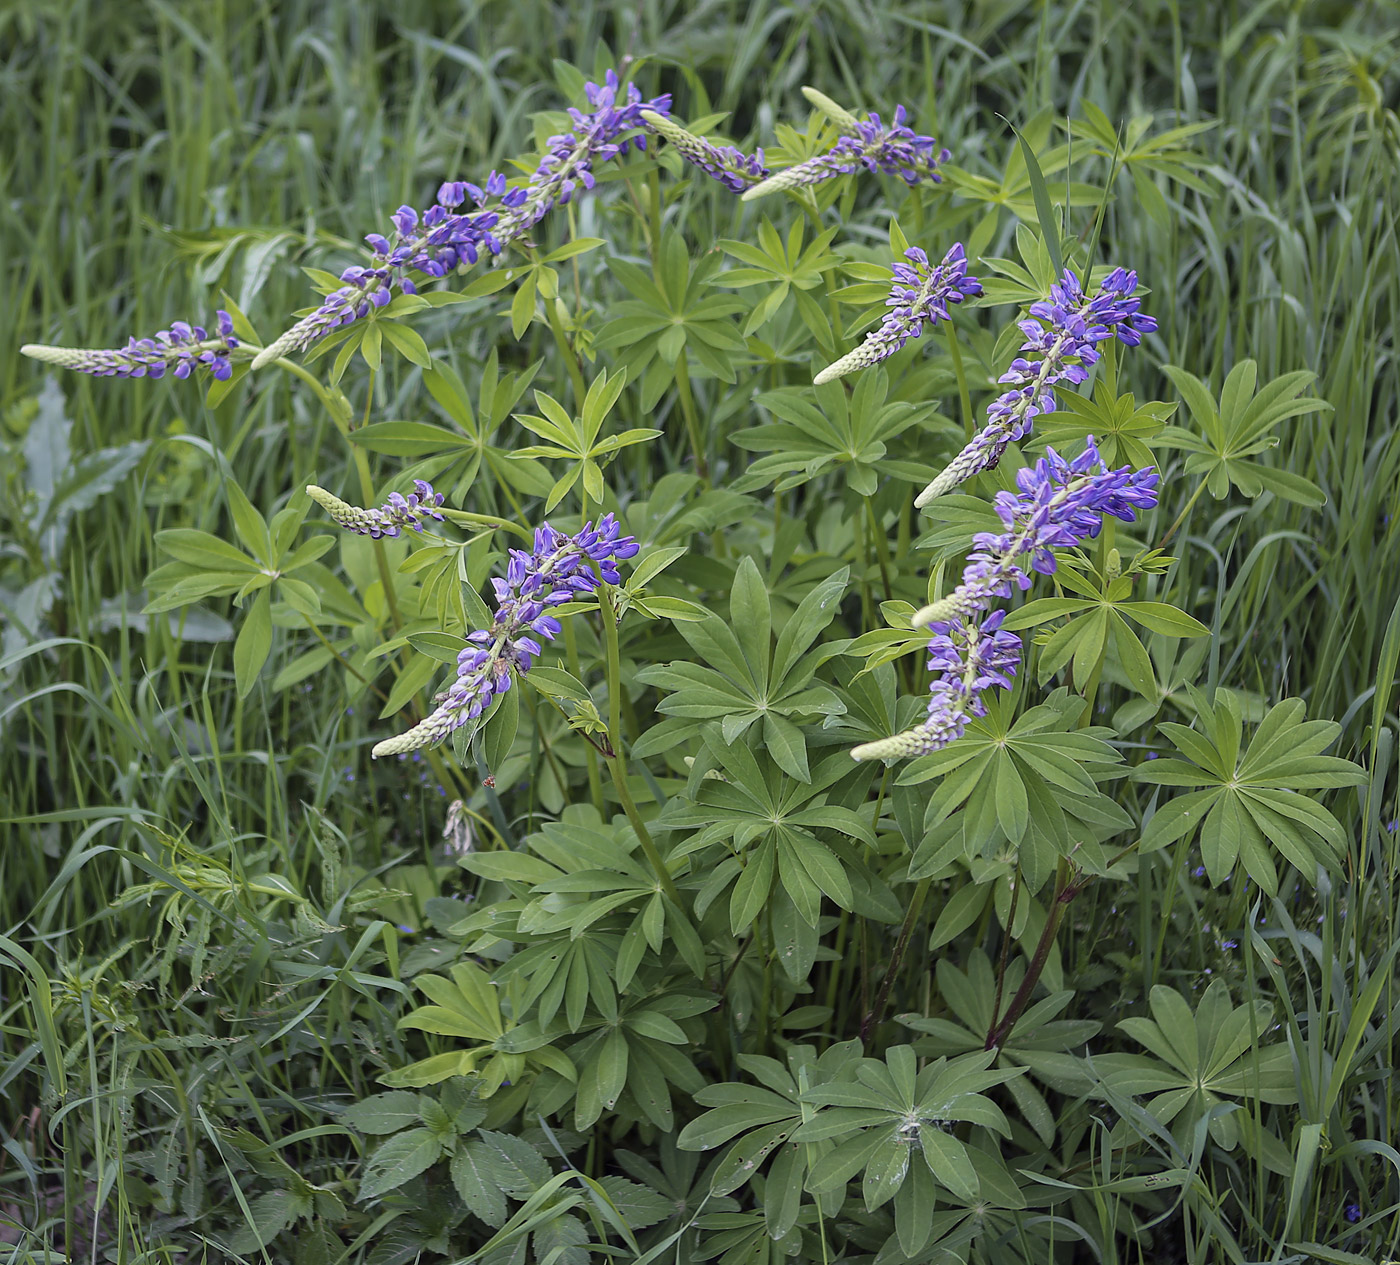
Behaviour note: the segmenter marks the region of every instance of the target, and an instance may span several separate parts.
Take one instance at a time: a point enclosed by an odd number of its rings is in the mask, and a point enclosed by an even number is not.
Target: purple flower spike
[[[724,185],[731,192],[740,193],[770,176],[761,148],[751,156],[732,146],[720,146],[690,132],[672,119],[649,109],[642,109],[641,116],[643,123],[652,131],[662,136],[672,144],[684,159]]]
[[[959,587],[951,595],[915,614],[915,625],[967,617],[990,606],[992,599],[1009,597],[1013,591],[1029,589],[1033,579],[1022,564],[1028,559],[1031,572],[1050,575],[1057,568],[1053,548],[1074,546],[1098,536],[1105,514],[1133,522],[1138,511],[1157,504],[1158,473],[1153,469],[1134,470],[1127,466],[1110,471],[1101,459],[1091,436],[1085,452],[1069,462],[1050,449],[1034,467],[1017,472],[1018,493],[1000,492],[995,499],[995,509],[1007,530],[1003,533],[978,533]]]
[[[308,494],[324,508],[338,524],[350,531],[375,538],[400,536],[405,526],[422,533],[424,517],[444,522],[444,515],[437,510],[444,503],[444,496],[434,491],[431,484],[423,480],[414,480],[414,492],[407,495],[392,493],[380,508],[366,509],[351,505],[318,486],[308,485]]]
[[[970,719],[987,714],[982,694],[990,688],[1008,689],[1021,661],[1021,639],[1000,629],[1006,612],[997,610],[976,627],[957,617],[931,625],[929,668],[936,673],[930,687],[927,719],[916,727],[894,737],[856,747],[851,754],[857,759],[904,758],[930,753],[950,744],[963,734]]]
[[[204,328],[179,321],[150,338],[130,339],[124,348],[95,350],[75,349],[33,344],[22,346],[21,353],[41,361],[95,376],[160,379],[169,371],[177,378],[188,378],[196,369],[207,371],[217,380],[227,380],[232,374],[232,352],[240,345],[233,335],[233,322],[228,312],[219,309],[217,313],[217,332],[212,337]]]
[[[907,125],[907,114],[903,106],[895,107],[892,124],[885,126],[877,113],[870,113],[863,119],[841,112],[851,134],[841,137],[829,151],[784,170],[750,189],[742,196],[748,201],[782,189],[792,189],[815,184],[862,169],[900,176],[911,187],[925,181],[941,182],[937,168],[952,157],[947,149],[939,149],[933,137],[920,135]]]
[[[437,744],[459,728],[478,718],[498,696],[510,688],[514,676],[529,671],[543,651],[543,642],[553,641],[563,627],[552,609],[596,591],[600,582],[620,584],[616,562],[635,556],[640,548],[634,537],[625,535],[613,514],[607,514],[595,525],[589,522],[574,536],[563,535],[546,522],[536,529],[533,551],[511,549],[505,576],[492,578],[497,605],[491,629],[471,632],[458,659],[458,676],[433,713],[406,733],[375,745],[373,757],[401,753]]]
[[[1010,388],[988,406],[988,423],[914,502],[919,508],[973,476],[996,465],[1008,444],[1030,433],[1034,417],[1057,409],[1053,386],[1060,381],[1079,385],[1088,378],[1087,367],[1099,360],[1098,344],[1115,337],[1128,346],[1140,345],[1141,336],[1158,328],[1154,318],[1140,311],[1141,300],[1131,296],[1137,285],[1137,273],[1116,267],[1092,297],[1086,297],[1079,279],[1069,269],[1051,289],[1048,297],[1029,306],[1030,317],[1018,323],[1026,338],[1020,348],[1031,355],[1017,357],[999,381]]]
[[[905,251],[906,263],[896,261],[893,266],[894,282],[885,305],[891,309],[880,326],[868,335],[860,346],[817,374],[813,383],[820,385],[888,358],[912,339],[921,336],[925,320],[933,324],[950,319],[949,307],[983,292],[980,280],[968,275],[965,252],[961,243],[954,243],[939,264],[931,268],[926,253],[915,246]]]
[[[446,182],[439,187],[437,202],[420,215],[414,207],[402,206],[392,215],[393,235],[371,234],[366,239],[373,253],[373,267],[351,267],[341,276],[342,286],[325,297],[319,305],[252,360],[255,370],[288,353],[304,349],[337,327],[364,318],[373,309],[389,302],[395,293],[417,294],[410,271],[436,278],[496,256],[542,219],[552,206],[569,201],[577,187],[594,187],[594,164],[626,154],[631,143],[644,148],[644,139],[623,136],[641,126],[640,112],[644,107],[662,116],[669,111],[669,95],[645,102],[633,84],[622,90],[615,72],[609,72],[603,85],[588,83],[585,90],[590,110],[570,109],[573,129],[552,138],[527,186],[507,187],[505,176],[492,171],[483,188],[464,181]]]
[[[962,735],[969,718],[986,714],[980,695],[988,688],[1008,688],[1020,659],[1020,639],[1001,629],[1005,611],[997,610],[984,618],[974,634],[972,622],[999,600],[1030,588],[1034,574],[1052,574],[1056,569],[1055,548],[1075,546],[1098,535],[1107,514],[1130,522],[1157,503],[1158,473],[1152,469],[1107,469],[1091,436],[1085,452],[1068,462],[1052,449],[1034,466],[1017,472],[1018,493],[1000,492],[994,506],[1006,532],[977,534],[960,584],[952,594],[914,614],[912,624],[931,628],[930,666],[937,674],[932,686],[927,721],[904,733],[856,747],[852,753],[857,760],[905,758],[937,750]]]

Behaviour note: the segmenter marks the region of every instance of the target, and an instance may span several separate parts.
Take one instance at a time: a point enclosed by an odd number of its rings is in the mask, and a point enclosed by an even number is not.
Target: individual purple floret
[[[817,374],[813,382],[819,385],[882,361],[922,334],[925,320],[931,323],[949,320],[949,306],[982,293],[981,281],[967,274],[968,265],[962,243],[954,243],[939,264],[931,268],[926,253],[915,246],[905,251],[906,263],[896,261],[893,265],[894,282],[886,303],[890,310],[879,327],[868,334],[860,346]]]
[[[760,148],[752,156],[732,146],[721,146],[690,132],[672,119],[644,108],[640,113],[644,124],[652,131],[662,136],[672,144],[684,159],[724,185],[730,192],[739,193],[767,178],[771,173],[764,163],[764,155]]]
[[[92,375],[160,379],[168,371],[178,378],[187,378],[196,370],[205,370],[219,380],[227,380],[232,374],[232,352],[240,345],[233,334],[233,320],[226,311],[218,310],[216,336],[212,337],[204,328],[179,321],[150,338],[130,339],[124,348],[105,350],[74,349],[34,344],[23,345],[20,352],[35,359]]]
[[[542,651],[541,639],[551,642],[562,628],[552,609],[594,591],[601,582],[620,584],[617,562],[635,556],[639,547],[634,537],[624,535],[612,513],[594,525],[590,522],[577,535],[564,535],[545,523],[536,530],[532,553],[512,549],[505,576],[492,579],[498,606],[490,629],[469,633],[466,647],[458,656],[458,677],[442,697],[436,710],[408,732],[375,745],[373,757],[402,753],[438,744],[454,731],[479,717],[512,683],[514,676],[528,672]]]
[[[912,624],[931,628],[930,666],[937,674],[932,685],[927,719],[909,731],[852,749],[855,759],[907,758],[937,750],[961,736],[970,718],[986,714],[980,694],[991,687],[1008,688],[1019,663],[1021,640],[1001,629],[1005,611],[994,611],[973,632],[973,621],[999,598],[1030,587],[1031,573],[1050,574],[1057,568],[1053,548],[1073,546],[1099,535],[1105,514],[1133,522],[1138,511],[1156,505],[1158,477],[1156,470],[1106,469],[1091,436],[1084,454],[1067,462],[1051,449],[1037,465],[1017,472],[1018,493],[1000,492],[994,504],[1006,532],[977,534],[961,583],[954,593],[914,614]]]
[[[444,502],[443,494],[435,492],[431,484],[423,480],[414,480],[415,491],[405,496],[397,492],[391,494],[380,508],[370,509],[353,506],[314,484],[307,487],[308,494],[329,513],[338,524],[350,531],[375,538],[400,536],[405,526],[422,533],[424,517],[444,522],[444,515],[437,510]]]
[[[853,173],[863,167],[870,171],[898,175],[911,187],[923,181],[941,182],[937,167],[952,157],[950,151],[938,148],[935,138],[917,134],[906,124],[907,112],[900,104],[889,127],[883,124],[878,114],[870,113],[863,119],[853,117],[853,134],[841,137],[831,150],[786,169],[748,190],[742,197],[747,201],[778,191],[821,183],[840,175]]]
[[[978,473],[996,465],[1007,445],[1026,436],[1035,417],[1058,407],[1051,387],[1058,382],[1081,383],[1088,378],[1087,368],[1099,359],[1098,344],[1115,336],[1127,346],[1139,346],[1142,335],[1157,329],[1156,319],[1140,311],[1141,299],[1132,296],[1137,284],[1137,273],[1116,267],[1093,296],[1086,296],[1078,278],[1068,269],[1047,298],[1031,305],[1028,318],[1017,323],[1027,339],[1020,347],[1033,358],[1017,357],[999,381],[1010,387],[987,408],[989,422],[914,501],[919,508]]]
[[[436,204],[421,214],[406,205],[393,214],[393,235],[369,234],[366,239],[375,255],[370,266],[353,266],[341,274],[342,286],[325,297],[319,306],[254,358],[254,369],[291,352],[303,349],[337,327],[365,317],[371,309],[388,303],[395,293],[417,293],[410,271],[436,278],[496,255],[522,236],[556,204],[568,203],[577,187],[594,188],[593,164],[625,154],[633,141],[622,134],[639,127],[642,107],[664,116],[671,102],[667,94],[644,103],[635,85],[627,85],[625,104],[616,104],[621,85],[611,70],[602,85],[587,83],[585,90],[591,111],[568,110],[575,128],[551,139],[527,185],[508,187],[505,177],[493,171],[483,187],[459,180],[442,184]],[[644,149],[645,137],[637,136],[634,144]]]

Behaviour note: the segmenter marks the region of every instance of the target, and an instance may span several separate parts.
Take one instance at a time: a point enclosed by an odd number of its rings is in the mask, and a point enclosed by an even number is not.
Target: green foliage
[[[1394,993],[1400,882],[1395,776],[1400,447],[1394,436],[1396,33],[1373,6],[1147,6],[1129,21],[1095,5],[799,7],[759,20],[742,7],[498,7],[472,23],[438,0],[398,10],[279,1],[257,22],[159,3],[112,23],[92,5],[18,5],[0,15],[8,185],[5,336],[98,347],[224,306],[246,347],[266,346],[402,201],[423,207],[443,178],[518,177],[613,65],[706,131],[722,124],[776,169],[829,150],[851,109],[909,112],[954,152],[939,185],[859,172],[748,205],[657,145],[609,163],[496,264],[430,281],[288,358],[215,384],[42,377],[8,356],[0,476],[0,801],[5,804],[0,1240],[18,1259],[305,1260],[315,1265],[846,1262],[850,1265],[1389,1260],[1400,1253]],[[1007,612],[1026,652],[1015,681],[944,750],[884,768],[848,753],[924,717],[927,632],[911,616],[955,585],[977,532],[1000,530],[993,503],[1048,444],[1072,456],[1092,434],[1110,464],[1160,467],[1160,508],[1084,542]],[[471,631],[492,628],[492,585],[545,516],[563,532],[612,511],[639,542],[617,585],[555,609],[564,627],[534,668],[452,743],[373,762],[370,747],[433,711]],[[1139,348],[1113,346],[991,470],[917,513],[910,499],[972,435],[1061,263],[1097,282],[1116,264],[1137,269],[1158,328]],[[893,260],[960,241],[986,293],[877,366],[818,388],[810,380],[885,318]],[[418,478],[446,494],[445,521],[395,540],[351,536],[308,509],[307,482],[369,507]],[[834,113],[798,93],[804,79],[841,99]]]

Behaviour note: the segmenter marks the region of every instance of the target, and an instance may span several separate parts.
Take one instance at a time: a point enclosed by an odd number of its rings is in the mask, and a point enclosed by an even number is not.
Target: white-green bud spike
[[[857,134],[858,120],[855,115],[845,109],[817,89],[804,85],[801,90],[807,101],[824,114],[843,131],[852,135]]]

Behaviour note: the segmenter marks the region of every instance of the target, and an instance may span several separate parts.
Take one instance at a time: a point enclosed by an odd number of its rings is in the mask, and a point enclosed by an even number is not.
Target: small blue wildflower
[[[1027,339],[1020,347],[1034,358],[1017,357],[999,381],[1010,387],[988,407],[988,424],[914,501],[919,508],[976,474],[996,465],[1007,445],[1029,434],[1034,417],[1057,409],[1052,386],[1058,382],[1081,383],[1089,377],[1087,367],[1099,360],[1098,344],[1114,336],[1129,347],[1139,345],[1142,335],[1156,329],[1156,319],[1140,311],[1141,299],[1132,296],[1137,284],[1137,273],[1115,267],[1094,295],[1086,297],[1078,277],[1069,269],[1051,289],[1050,297],[1030,305],[1028,318],[1017,323]]]
[[[22,354],[41,361],[95,376],[160,379],[169,371],[177,378],[187,378],[197,370],[208,371],[216,380],[227,380],[232,374],[232,353],[240,344],[233,334],[233,323],[228,311],[218,310],[216,335],[212,336],[202,327],[179,321],[149,338],[131,338],[123,349],[80,349],[28,344],[21,347]]]
[[[949,306],[982,293],[980,280],[968,275],[965,251],[962,243],[954,243],[940,263],[931,267],[926,252],[914,246],[905,251],[906,263],[896,261],[893,265],[894,283],[885,304],[890,308],[881,325],[867,336],[860,346],[818,373],[813,381],[818,385],[880,362],[892,355],[910,340],[921,336],[924,322],[936,323],[950,319]]]
[[[437,511],[444,501],[444,496],[434,491],[431,484],[423,480],[414,480],[415,491],[406,496],[396,492],[391,494],[380,508],[366,509],[351,505],[316,485],[308,485],[307,492],[341,526],[350,531],[375,538],[399,536],[405,526],[422,533],[424,517],[444,522],[444,515]]]
[[[498,607],[491,628],[470,633],[458,659],[456,680],[442,696],[435,711],[408,732],[377,744],[371,753],[375,758],[435,745],[488,709],[497,697],[510,689],[515,676],[529,671],[543,650],[540,639],[551,642],[562,628],[552,609],[596,590],[600,582],[620,584],[617,562],[634,556],[640,549],[634,537],[626,536],[611,513],[594,525],[590,522],[576,535],[564,535],[546,523],[536,530],[533,551],[512,550],[505,577],[492,577]]]
[[[1347,1221],[1354,1224],[1360,1220],[1362,1215],[1362,1211],[1358,1203],[1350,1203],[1345,1206],[1344,1213]]]

